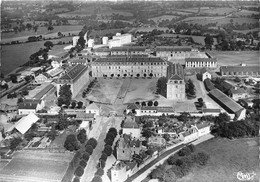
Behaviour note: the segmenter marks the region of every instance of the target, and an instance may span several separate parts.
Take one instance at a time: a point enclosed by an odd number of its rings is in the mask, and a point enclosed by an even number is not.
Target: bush
[[[85,168],[87,164],[85,160],[81,160],[79,164],[82,168]]]
[[[102,168],[102,170],[105,166],[106,162],[104,160],[100,159],[98,164],[97,167],[98,168]]]
[[[83,104],[84,103],[80,101],[79,103],[78,101],[78,105],[77,108],[80,109],[82,108]]]
[[[149,175],[150,178],[152,179],[156,179],[163,180],[165,174],[165,170],[163,166],[161,165],[159,166],[153,170],[152,171]]]
[[[20,138],[13,138],[10,143],[10,148],[11,150],[15,150],[20,144],[22,141],[22,139]]]
[[[81,129],[77,136],[78,141],[82,144],[85,143],[87,138],[86,131],[85,129]]]
[[[91,182],[102,182],[102,178],[101,177],[96,175],[92,180]]]
[[[104,174],[104,170],[102,168],[98,168],[95,174],[95,175],[102,176]]]
[[[148,106],[152,106],[153,104],[153,102],[152,101],[148,101]]]
[[[203,166],[206,165],[210,157],[209,156],[209,155],[203,152],[198,152],[200,153],[197,153],[194,157],[195,162],[198,164]]]
[[[176,155],[172,155],[167,159],[167,163],[170,165],[176,165],[177,156]]]
[[[80,182],[80,179],[78,177],[74,177],[73,182]]]
[[[191,144],[187,146],[193,154],[194,150],[195,152],[195,146],[192,144]]]
[[[153,103],[155,107],[158,106],[158,101],[156,101]]]
[[[106,153],[102,153],[101,157],[99,158],[101,159],[105,161],[106,161],[108,156],[107,157]]]
[[[181,167],[175,165],[174,164],[172,168],[171,168],[174,173],[178,178],[182,178],[184,176],[183,171],[181,168]]]
[[[82,159],[85,159],[83,160],[88,161],[89,159],[89,155],[90,157],[89,153],[85,152],[82,157]]]
[[[96,148],[97,144],[97,140],[93,138],[91,138],[87,141],[87,145],[90,145],[94,148],[92,149]]]
[[[112,153],[112,147],[110,145],[106,145],[103,151],[107,156],[110,156]]]
[[[71,135],[68,135],[65,141],[64,146],[67,150],[71,151],[78,150],[79,148],[79,146],[76,138],[74,134],[69,134]]]
[[[73,110],[76,106],[76,103],[74,102],[71,103],[71,107]]]
[[[82,167],[80,166],[76,168],[78,169],[75,170],[75,174],[76,176],[81,177],[84,173],[84,171]]]
[[[93,151],[93,147],[90,145],[86,145],[85,150],[88,154],[89,152],[89,155],[92,155]]]
[[[108,133],[112,133],[116,138],[117,134],[117,129],[112,127],[112,128],[109,129]]]

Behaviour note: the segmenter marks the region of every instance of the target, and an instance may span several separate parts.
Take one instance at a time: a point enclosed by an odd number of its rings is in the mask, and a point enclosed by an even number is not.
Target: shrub
[[[97,167],[98,168],[102,168],[102,170],[105,166],[105,162],[106,163],[104,160],[100,159],[98,164]]]
[[[155,107],[158,106],[158,101],[156,101],[153,103]]]
[[[172,155],[167,159],[167,163],[170,165],[175,165],[176,164],[177,156],[176,155]]]
[[[152,179],[156,179],[163,180],[165,172],[165,170],[163,166],[161,165],[159,166],[153,170],[152,171],[149,175],[150,178]]]
[[[112,127],[112,128],[109,129],[108,133],[112,133],[116,138],[117,134],[117,129]]]
[[[153,104],[153,102],[152,101],[148,101],[148,106],[152,106]]]
[[[92,149],[96,148],[97,144],[97,140],[93,138],[91,138],[87,141],[87,145],[90,145],[94,148]]]
[[[81,160],[79,164],[82,168],[85,168],[87,164],[86,161],[82,160]]]
[[[65,141],[64,146],[66,149],[70,151],[77,150],[79,149],[79,146],[76,138],[74,134],[69,134],[71,135],[68,135]]]
[[[76,168],[78,169],[75,170],[75,175],[79,177],[81,177],[83,175],[84,171],[82,167],[80,166]]]
[[[189,147],[185,147],[183,148],[179,151],[178,152],[179,157],[180,156],[184,156],[192,154],[191,153],[191,151]]]
[[[80,179],[78,177],[74,177],[73,182],[80,182]]]
[[[95,174],[95,175],[102,176],[104,174],[104,170],[102,168],[98,168]]]
[[[107,154],[106,153],[102,153],[101,157],[99,158],[105,161],[107,160]]]
[[[82,159],[85,159],[83,160],[88,161],[89,159],[89,155],[90,157],[89,153],[85,152],[82,157]]]
[[[182,170],[180,166],[173,165],[173,167],[171,168],[174,173],[178,178],[182,178],[184,175]]]
[[[194,157],[196,159],[194,159],[196,163],[203,166],[206,165],[209,159],[209,155],[203,152],[201,152],[197,153]]]
[[[187,146],[190,150],[192,152],[196,151],[195,150],[195,146],[192,144],[191,144]]]
[[[89,152],[89,155],[92,155],[93,151],[93,149],[91,145],[86,145],[85,150],[88,154]]]

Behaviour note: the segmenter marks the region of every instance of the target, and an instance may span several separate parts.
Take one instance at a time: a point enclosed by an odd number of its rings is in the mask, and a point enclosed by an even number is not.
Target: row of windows
[[[260,73],[256,72],[223,72],[223,75],[257,75]]]
[[[116,64],[123,65],[166,65],[166,63],[162,62],[147,62],[149,63],[145,62],[121,62],[117,63],[110,61],[112,62],[105,62],[101,63],[103,62],[99,63],[97,62],[93,64],[99,64],[95,66],[104,65],[112,65]]]

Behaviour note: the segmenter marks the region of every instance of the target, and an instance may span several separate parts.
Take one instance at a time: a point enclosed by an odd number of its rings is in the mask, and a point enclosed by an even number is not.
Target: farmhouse
[[[239,120],[244,119],[246,116],[246,110],[240,105],[231,98],[229,97],[225,94],[219,90],[218,89],[214,89],[210,91],[209,94],[213,99],[214,100],[221,106],[230,114],[235,114],[236,119]]]
[[[260,67],[258,66],[221,66],[220,68],[220,72],[222,76],[236,76],[240,77],[253,76],[259,76],[260,74]]]
[[[217,59],[215,58],[185,58],[185,67],[188,68],[203,68],[201,67],[216,68],[217,66]]]
[[[117,160],[127,161],[131,161],[134,154],[139,154],[141,149],[141,144],[140,140],[133,138],[129,135],[123,134],[120,138],[118,143],[117,150]]]
[[[56,82],[57,84],[57,93],[59,93],[60,87],[63,85],[67,84],[71,86],[72,97],[75,97],[79,92],[83,86],[89,82],[89,68],[86,66],[79,64],[72,66],[67,69],[64,74],[59,77]]]
[[[167,85],[167,99],[182,100],[186,99],[185,98],[185,89],[184,72],[182,66],[179,64],[170,64],[167,70],[167,76],[168,80]]]
[[[46,152],[46,150],[39,150],[35,151],[29,150],[22,150],[20,151],[16,151],[13,156],[9,163],[0,169],[0,181],[13,182],[71,182],[73,175],[73,168],[70,164],[73,159],[74,154],[66,152],[56,152],[54,153]]]
[[[182,139],[183,141],[184,145],[185,144],[195,140],[199,138],[199,134],[198,129],[196,126],[191,126],[191,127],[184,131],[179,133],[181,141]]]
[[[150,76],[157,77],[161,77],[166,76],[167,68],[167,63],[160,58],[137,57],[108,57],[106,58],[100,58],[93,62],[92,65],[92,73],[93,77],[152,77]]]
[[[131,137],[138,139],[141,137],[141,129],[135,121],[135,117],[127,116],[125,120],[124,121],[122,128],[123,131],[121,132],[124,134],[131,135]]]
[[[35,113],[39,110],[42,110],[44,108],[45,104],[46,103],[42,100],[38,99],[24,99],[26,100],[22,100],[24,101],[18,104],[18,114],[21,115],[26,115],[30,113]]]

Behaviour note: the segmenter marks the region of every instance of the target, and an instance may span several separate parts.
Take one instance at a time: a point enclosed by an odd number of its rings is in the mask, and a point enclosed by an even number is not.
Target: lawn
[[[254,177],[256,182],[259,177],[259,169],[258,171],[259,164],[257,159],[259,158],[258,143],[258,138],[250,139],[240,139],[231,141],[227,139],[217,138],[213,138],[215,139],[210,140],[198,145],[196,148],[197,151],[204,151],[210,155],[210,159],[208,163],[205,167],[199,168],[194,168],[191,173],[180,179],[176,182],[221,182],[219,181],[226,182],[233,182],[239,181],[236,176],[237,172],[250,173],[254,172],[258,175]]]
[[[231,65],[238,65],[242,63],[244,63],[250,65],[259,65],[259,57],[260,55],[258,51],[239,51],[241,52],[235,51],[210,51],[209,54],[218,59],[218,65],[222,66]]]

